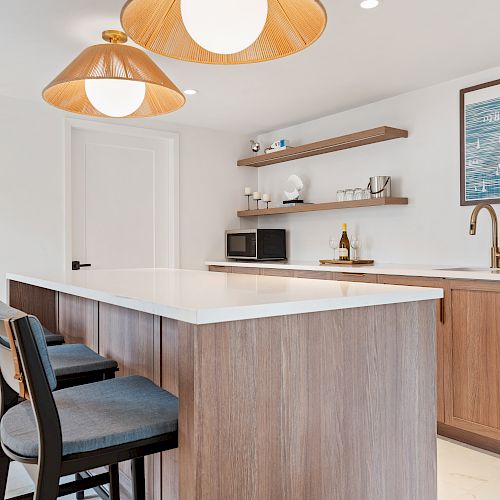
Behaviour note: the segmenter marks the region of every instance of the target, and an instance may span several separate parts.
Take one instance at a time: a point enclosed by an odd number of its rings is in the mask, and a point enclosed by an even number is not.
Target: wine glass
[[[333,260],[336,260],[336,252],[338,248],[339,244],[338,238],[332,235],[331,234],[329,240],[329,245],[330,247],[333,251]]]
[[[353,249],[353,253],[352,257],[354,261],[359,259],[359,251],[361,247],[361,245],[360,241],[356,235],[352,234],[351,233],[350,240],[350,244],[352,251]]]

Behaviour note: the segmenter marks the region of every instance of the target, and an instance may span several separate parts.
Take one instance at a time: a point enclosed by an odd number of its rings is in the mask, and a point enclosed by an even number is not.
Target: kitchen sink
[[[500,273],[499,269],[484,268],[478,267],[459,267],[455,268],[440,268],[435,270],[446,271],[454,271],[469,272],[473,272],[494,273]]]

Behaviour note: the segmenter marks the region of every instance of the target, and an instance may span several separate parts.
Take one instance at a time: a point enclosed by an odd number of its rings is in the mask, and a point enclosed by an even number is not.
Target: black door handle
[[[81,264],[80,261],[72,261],[72,270],[80,270],[80,268],[85,267],[89,267],[92,265],[90,264]]]

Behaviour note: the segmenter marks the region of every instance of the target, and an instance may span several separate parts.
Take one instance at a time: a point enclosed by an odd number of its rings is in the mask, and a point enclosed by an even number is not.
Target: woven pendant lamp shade
[[[177,110],[185,104],[185,97],[167,76],[163,72],[142,50],[119,43],[97,44],[87,48],[44,89],[42,94],[45,101],[54,106],[70,112],[94,116],[105,116],[92,105],[87,96],[85,86],[85,79],[121,79],[145,82],[146,88],[145,97],[140,107],[126,118],[137,118],[154,116],[169,113]]]
[[[262,62],[290,55],[306,48],[316,41],[324,31],[327,20],[326,12],[318,0],[269,0],[267,21],[261,34],[253,44],[243,51],[233,54],[218,54],[207,51],[193,40],[183,24],[180,7],[180,0],[129,0],[124,6],[121,16],[122,25],[129,37],[141,46],[153,52],[173,58],[193,62],[212,64],[238,64]]]

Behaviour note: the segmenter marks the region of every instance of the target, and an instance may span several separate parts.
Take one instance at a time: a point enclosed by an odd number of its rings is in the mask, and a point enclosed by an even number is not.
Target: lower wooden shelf
[[[292,213],[342,209],[356,208],[371,207],[387,205],[408,205],[408,198],[400,197],[392,197],[390,198],[377,198],[339,202],[330,202],[324,203],[306,204],[289,207],[285,206],[266,209],[242,210],[237,212],[238,217],[247,217],[258,216],[275,215]]]

